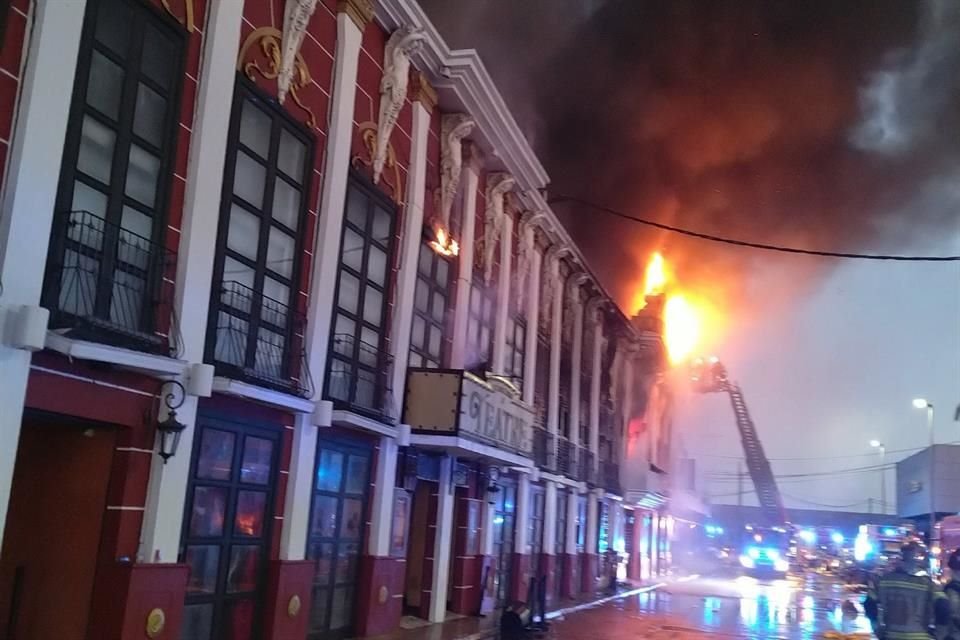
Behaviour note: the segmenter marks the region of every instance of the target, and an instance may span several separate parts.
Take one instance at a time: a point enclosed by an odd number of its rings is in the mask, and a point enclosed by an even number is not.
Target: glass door
[[[566,546],[568,495],[566,491],[558,488],[557,495],[557,512],[555,556],[557,560],[555,576],[553,583],[553,589],[550,595],[553,599],[558,600],[562,594],[563,576],[568,575],[569,568],[565,571],[564,563],[571,561],[566,555]]]
[[[259,637],[259,619],[273,509],[279,436],[274,430],[201,419],[196,435],[180,561],[190,566],[182,636],[186,640],[246,640]]]
[[[544,519],[544,488],[535,486],[530,488],[531,494],[531,516],[528,527],[530,558],[530,574],[535,583],[534,598],[539,599],[541,584],[540,580],[543,569],[541,560]],[[527,589],[530,585],[525,585]]]
[[[512,481],[500,480],[500,490],[497,494],[494,519],[494,554],[495,568],[494,575],[496,599],[496,606],[501,609],[507,602],[510,595],[510,586],[512,579],[515,521],[516,486]]]
[[[353,626],[355,598],[359,571],[359,558],[363,539],[366,508],[366,493],[369,489],[371,452],[367,447],[323,440],[319,442],[308,541],[307,558],[315,563],[311,610],[309,626],[309,639],[341,638],[348,635]]]

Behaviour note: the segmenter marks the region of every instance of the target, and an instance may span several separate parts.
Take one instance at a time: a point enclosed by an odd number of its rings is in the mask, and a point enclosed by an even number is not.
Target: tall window
[[[161,346],[155,334],[166,331],[168,319],[161,321],[157,302],[164,276],[173,278],[161,242],[164,234],[178,113],[184,43],[183,32],[154,10],[135,0],[103,0],[88,3],[82,35],[69,122],[67,130],[44,293],[44,303],[52,312],[53,327],[81,327],[94,332],[104,331]]]
[[[526,323],[521,317],[514,317],[509,321],[506,339],[506,352],[505,373],[510,376],[511,380],[518,388],[522,388],[525,362]]]
[[[306,393],[306,374],[299,369],[303,330],[303,318],[296,313],[302,235],[312,163],[312,140],[281,111],[259,98],[245,81],[239,80],[234,102],[225,170],[209,330],[208,355],[220,367],[237,376]]]
[[[327,376],[327,396],[336,402],[381,417],[390,409],[388,382],[389,361],[384,349],[390,261],[394,220],[394,208],[377,190],[353,177],[349,185],[341,248],[329,376]]]
[[[482,364],[489,369],[492,359],[492,343],[494,332],[494,314],[495,296],[492,288],[488,288],[475,281],[471,288],[467,338],[468,346],[468,366],[477,366]],[[483,277],[474,275],[475,280]]]
[[[438,368],[442,366],[446,318],[446,311],[448,307],[450,272],[450,264],[447,259],[441,256],[431,249],[427,242],[423,242],[420,247],[411,339],[409,366],[418,367]]]

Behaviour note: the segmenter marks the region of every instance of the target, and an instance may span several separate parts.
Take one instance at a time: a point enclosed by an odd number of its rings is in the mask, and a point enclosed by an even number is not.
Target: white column
[[[474,255],[477,192],[479,168],[479,157],[475,146],[471,143],[465,147],[467,156],[462,171],[463,198],[459,260],[454,311],[454,324],[451,353],[451,368],[460,369],[465,367],[467,337]]]
[[[587,497],[587,523],[585,539],[585,553],[596,555],[598,546],[599,524],[599,496],[597,490],[588,492]]]
[[[571,426],[570,441],[574,446],[579,445],[580,414],[581,376],[584,312],[581,286],[575,283],[570,292],[573,305],[573,315],[572,364],[571,370],[570,417]]]
[[[534,404],[535,388],[535,380],[537,368],[537,339],[539,316],[539,299],[542,264],[542,254],[539,249],[534,248],[530,262],[527,286],[527,299],[524,372],[522,395],[524,402],[531,406]],[[535,230],[532,225],[525,225],[524,234],[535,235]]]
[[[389,436],[382,436],[380,440],[375,475],[375,485],[372,498],[371,519],[371,525],[368,548],[369,555],[373,556],[384,557],[389,555],[391,528],[393,517],[394,496],[398,449],[397,440]]]
[[[314,268],[307,320],[306,350],[308,365],[318,389],[322,389],[326,368],[326,357],[331,316],[333,284],[336,272],[345,195],[357,66],[362,28],[355,17],[339,10],[337,18],[338,39],[335,63],[333,97],[329,134],[330,140],[322,188],[317,240],[314,249]],[[284,518],[281,536],[280,557],[284,560],[303,560],[306,556],[306,545],[317,447],[319,435],[316,416],[298,414],[295,419],[291,461],[284,507]],[[322,298],[319,288],[323,283],[331,283]]]
[[[520,473],[517,488],[517,497],[515,527],[514,550],[515,553],[527,555],[529,550],[528,529],[529,518],[531,514],[530,505],[530,477],[528,473]]]
[[[551,555],[555,555],[556,537],[557,508],[558,504],[557,483],[548,480],[545,484],[543,527],[542,552]]]
[[[628,347],[623,357],[624,377],[623,405],[621,411],[623,428],[619,434],[615,434],[616,439],[614,443],[614,461],[621,465],[620,470],[621,483],[624,476],[623,463],[627,462],[624,449],[625,445],[624,435],[632,417],[634,400],[634,380],[635,364],[634,351],[632,347]],[[647,463],[652,452],[647,452],[648,459],[643,462]]]
[[[32,25],[28,24],[25,65],[7,165],[7,175],[0,205],[0,317],[14,305],[39,306],[51,230],[85,6],[84,0],[66,3],[49,0],[38,0],[33,8]],[[0,538],[3,531],[9,500],[31,358],[29,352],[5,346],[0,335],[0,439],[5,445],[0,452]]]
[[[548,276],[551,280],[551,286],[553,290],[551,316],[549,379],[547,410],[547,428],[549,432],[558,435],[559,421],[559,394],[562,324],[562,315],[564,300],[564,291],[565,287],[559,271],[559,259],[554,250],[548,253]]]
[[[428,615],[429,622],[443,622],[446,614],[451,542],[454,529],[453,516],[454,499],[453,470],[456,460],[451,456],[444,456],[441,463],[438,491],[436,533],[434,547],[432,551],[433,558],[432,593]]]
[[[430,105],[418,100],[413,105],[413,115],[410,169],[408,176],[407,191],[401,240],[401,256],[391,331],[391,347],[393,359],[393,370],[392,391],[397,402],[402,403],[409,353],[417,268],[420,248],[422,243],[422,232],[424,212],[427,145],[430,123]]]
[[[577,555],[577,520],[579,516],[579,494],[571,490],[568,494],[566,519],[565,552],[570,555]]]
[[[306,556],[306,547],[316,454],[318,439],[318,428],[313,422],[312,416],[307,414],[297,414],[295,418],[291,458],[284,507],[284,518],[281,535],[280,550],[280,560],[303,560]]]
[[[506,336],[508,327],[509,312],[511,305],[510,301],[512,276],[512,250],[513,218],[509,215],[505,215],[503,222],[503,227],[501,231],[500,255],[500,266],[494,334],[493,355],[493,363],[492,370],[496,373],[505,373]]]
[[[340,249],[348,177],[349,173],[358,62],[362,36],[362,27],[356,17],[342,8],[345,3],[338,3],[335,63],[327,142],[320,198],[319,216],[309,299],[308,316],[307,356],[316,389],[323,390],[327,371],[327,356]]]
[[[480,534],[480,553],[484,556],[489,557],[493,555],[494,541],[494,534],[495,504],[491,499],[490,495],[483,491],[483,513],[482,526]]]
[[[180,322],[184,359],[193,362],[202,362],[207,324],[221,192],[230,116],[233,99],[236,59],[242,19],[243,0],[227,0],[211,4],[207,20],[195,120],[189,153],[183,216],[177,264],[177,281],[175,289],[175,309]],[[188,426],[182,435],[177,454],[165,464],[159,456],[153,455],[138,560],[145,562],[173,562],[177,561],[197,410],[197,398],[188,396],[177,412],[177,419]]]
[[[596,308],[593,312],[593,347],[592,352],[593,360],[591,370],[590,423],[590,438],[589,447],[594,456],[595,469],[599,464],[599,433],[600,395],[603,340],[603,331],[602,312]]]

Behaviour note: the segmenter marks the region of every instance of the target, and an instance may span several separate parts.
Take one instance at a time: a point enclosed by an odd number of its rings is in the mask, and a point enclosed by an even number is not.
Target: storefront
[[[184,613],[183,637],[206,640],[215,637],[244,638],[256,637],[262,624],[262,607],[275,511],[274,504],[282,426],[265,423],[249,423],[202,413],[198,418],[182,536],[182,560],[190,569]]]
[[[309,623],[309,639],[341,638],[352,630],[359,574],[358,569],[362,543],[366,536],[365,528],[370,472],[373,465],[371,448],[359,442],[342,438],[320,438],[318,445],[306,558],[315,563]]]
[[[434,459],[449,458],[478,480],[457,488],[450,523],[444,525],[442,509],[434,508],[429,489],[420,489],[424,481],[419,475],[413,501],[410,552],[407,556],[405,602],[408,613],[426,618],[428,613],[421,598],[413,591],[437,588],[435,577],[441,570],[447,573],[447,604],[456,610],[473,613],[504,606],[515,597],[515,566],[517,554],[516,540],[519,526],[533,527],[537,555],[542,548],[543,492],[539,490],[537,516],[522,525],[516,522],[518,503],[519,473],[532,468],[532,410],[519,400],[516,390],[509,382],[497,378],[483,379],[463,371],[409,368],[403,422],[412,428],[411,449]],[[442,569],[430,563],[419,563],[423,548],[432,548],[437,539],[427,531],[432,524],[442,539],[450,538],[449,565]],[[474,546],[466,536],[474,527],[487,546],[475,554],[468,552]],[[453,588],[472,593],[468,596],[449,592]],[[432,485],[434,495],[440,491],[439,485]],[[429,505],[421,515],[420,503]]]

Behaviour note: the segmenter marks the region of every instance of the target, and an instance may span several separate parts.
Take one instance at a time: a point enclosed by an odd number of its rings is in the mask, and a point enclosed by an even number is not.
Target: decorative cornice
[[[471,132],[474,126],[474,120],[465,114],[450,114],[442,116],[441,125],[441,217],[445,226],[449,225],[450,214],[455,197],[458,192],[463,164],[463,138]]]
[[[284,15],[284,24],[281,45],[282,49],[280,65],[277,78],[278,92],[278,103],[283,104],[294,80],[296,62],[310,19],[316,8],[317,0],[286,0]]]
[[[494,249],[503,227],[505,215],[504,206],[504,199],[507,192],[514,187],[515,181],[513,177],[506,173],[496,173],[488,176],[487,181],[485,218],[484,223],[484,277],[487,284],[491,282],[492,274]]]
[[[383,170],[390,137],[400,112],[406,99],[410,76],[410,55],[418,49],[425,36],[422,30],[408,25],[393,32],[386,43],[383,65],[383,73],[380,84],[380,106],[377,127],[376,142],[372,165],[374,185],[378,183]]]
[[[372,21],[375,15],[374,7],[371,0],[338,0],[337,5],[337,12],[347,14],[361,31],[362,33],[368,24]]]
[[[428,112],[432,112],[436,106],[438,101],[438,96],[436,91],[429,82],[423,72],[415,71],[412,76],[410,94],[411,101],[421,103]]]

